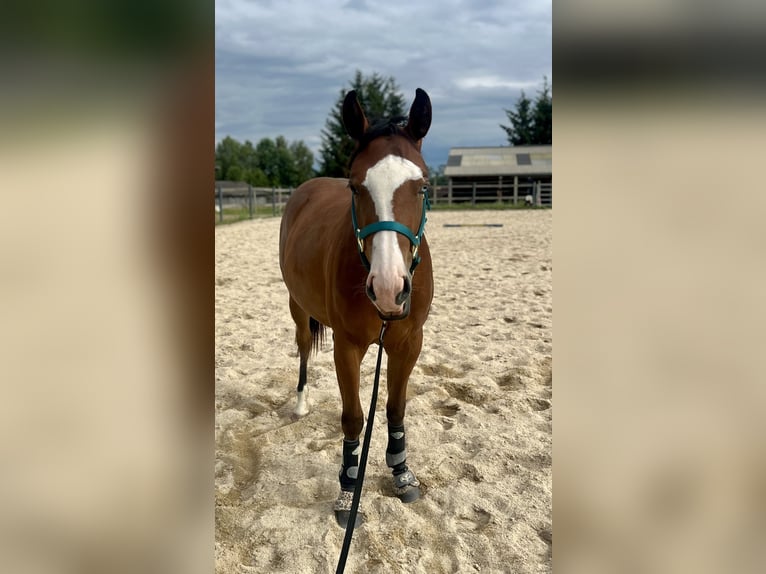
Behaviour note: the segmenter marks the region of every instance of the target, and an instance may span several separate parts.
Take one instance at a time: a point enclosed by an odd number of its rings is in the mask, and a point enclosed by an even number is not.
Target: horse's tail
[[[315,318],[311,317],[309,319],[309,324],[312,337],[311,349],[313,353],[318,352],[320,346],[323,345],[325,337],[325,326],[315,319]]]

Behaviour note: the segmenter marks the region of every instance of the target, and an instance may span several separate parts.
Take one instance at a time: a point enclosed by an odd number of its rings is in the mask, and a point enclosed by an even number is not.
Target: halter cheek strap
[[[427,220],[426,215],[426,211],[430,209],[430,203],[427,189],[423,189],[423,194],[422,217],[417,233],[413,234],[411,230],[406,226],[396,221],[377,221],[360,229],[357,222],[355,200],[352,192],[352,223],[357,242],[358,248],[362,262],[369,273],[372,265],[364,252],[364,242],[365,238],[377,232],[386,230],[395,232],[405,236],[410,241],[412,254],[412,263],[409,271],[411,276],[415,269],[420,262],[419,249]]]

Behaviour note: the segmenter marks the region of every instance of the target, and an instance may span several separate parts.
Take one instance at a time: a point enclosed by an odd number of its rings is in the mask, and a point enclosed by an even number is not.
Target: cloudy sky
[[[303,140],[318,157],[322,128],[342,89],[347,90],[357,68],[367,75],[393,76],[410,106],[417,86],[427,91],[433,103],[433,123],[422,148],[427,163],[435,167],[446,162],[450,146],[504,145],[508,142],[499,124],[508,122],[503,109],[513,107],[522,90],[534,97],[546,75],[553,84],[551,68],[551,0],[216,0],[216,142],[228,135],[242,141],[284,135],[288,141]]]

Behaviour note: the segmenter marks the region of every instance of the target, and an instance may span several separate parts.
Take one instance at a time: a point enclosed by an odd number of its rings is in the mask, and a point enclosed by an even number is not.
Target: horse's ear
[[[431,102],[429,96],[424,90],[417,88],[415,99],[410,109],[407,129],[411,136],[416,141],[421,140],[427,133],[431,125],[432,113]]]
[[[352,90],[346,94],[343,104],[342,113],[342,118],[344,126],[348,134],[355,140],[359,140],[369,126],[368,122],[357,97],[356,91]]]

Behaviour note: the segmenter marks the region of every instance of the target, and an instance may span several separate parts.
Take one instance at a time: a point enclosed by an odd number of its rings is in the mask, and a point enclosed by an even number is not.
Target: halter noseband
[[[362,262],[369,273],[371,268],[371,264],[364,252],[364,242],[365,238],[377,232],[386,230],[395,232],[407,237],[411,244],[412,258],[412,263],[409,271],[411,276],[415,269],[420,262],[419,249],[427,219],[426,216],[426,211],[430,209],[430,204],[427,186],[424,186],[422,191],[423,195],[422,214],[420,224],[417,233],[413,234],[411,230],[406,226],[396,221],[392,221],[388,220],[375,222],[360,229],[357,222],[354,194],[352,190],[352,204],[351,209],[352,223],[357,242],[357,246]]]

